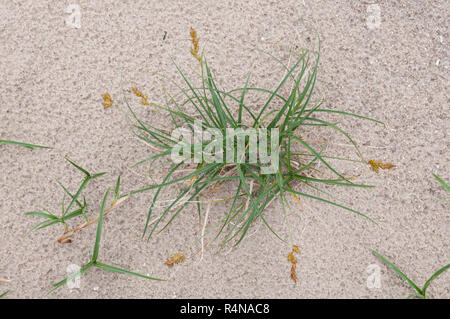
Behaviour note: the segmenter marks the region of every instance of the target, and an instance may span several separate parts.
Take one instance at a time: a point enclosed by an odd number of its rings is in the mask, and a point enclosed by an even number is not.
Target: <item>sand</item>
[[[373,248],[385,255],[421,285],[438,269],[450,262],[450,217],[448,205],[437,199],[449,197],[431,175],[437,173],[449,181],[449,107],[448,70],[449,6],[447,1],[378,1],[381,22],[367,17],[378,12],[368,1],[127,1],[80,1],[81,25],[78,29],[66,24],[68,1],[0,1],[0,138],[53,146],[53,150],[30,150],[12,146],[0,146],[0,277],[11,280],[0,284],[0,291],[11,290],[7,298],[402,298],[413,292],[398,276],[371,253]],[[83,177],[64,160],[65,155],[92,172],[108,171],[108,175],[89,184],[85,193],[91,218],[97,216],[105,188],[113,187],[117,175],[121,174],[123,190],[129,191],[152,183],[146,167],[132,168],[133,164],[155,152],[131,135],[125,116],[117,108],[103,110],[101,94],[108,92],[117,105],[124,106],[121,88],[121,72],[125,89],[137,86],[154,102],[164,103],[164,89],[176,93],[172,79],[181,84],[171,57],[191,76],[198,65],[190,54],[189,26],[195,28],[220,86],[227,89],[244,86],[248,70],[253,69],[255,85],[273,89],[283,75],[282,69],[252,48],[264,49],[289,62],[288,48],[317,48],[317,33],[323,42],[316,96],[325,98],[325,106],[376,118],[385,122],[384,126],[352,119],[336,117],[360,145],[365,157],[394,163],[397,168],[375,174],[367,165],[333,164],[347,174],[360,174],[358,182],[376,185],[375,189],[327,188],[341,202],[370,216],[378,225],[350,213],[310,199],[302,199],[303,211],[293,200],[287,214],[292,235],[290,239],[279,201],[266,210],[267,221],[286,238],[286,243],[277,240],[259,221],[253,226],[248,237],[235,249],[218,254],[217,247],[212,245],[205,250],[203,260],[188,249],[201,232],[194,206],[187,208],[169,228],[148,242],[140,238],[153,191],[131,198],[105,219],[100,261],[170,281],[154,282],[95,269],[82,278],[80,289],[61,288],[49,297],[51,283],[64,279],[68,265],[86,263],[93,248],[96,227],[90,227],[75,235],[71,244],[62,245],[56,242],[64,228],[56,226],[25,235],[39,220],[25,216],[25,212],[45,207],[59,215],[63,194],[55,180],[59,180],[74,191]],[[168,127],[167,116],[139,103],[139,99],[127,93],[138,113],[153,124]],[[450,298],[450,271],[433,281],[428,294],[436,298]],[[356,156],[344,138],[324,133],[316,137],[330,141],[330,153]],[[290,265],[286,259],[293,243],[301,248],[297,266],[297,285],[290,280]],[[171,268],[163,264],[169,255],[177,252],[186,252],[186,261]],[[159,182],[170,163],[161,161],[154,164],[150,176]],[[380,270],[381,288],[369,288],[366,281],[375,268]],[[222,204],[211,207],[211,223],[225,213]]]

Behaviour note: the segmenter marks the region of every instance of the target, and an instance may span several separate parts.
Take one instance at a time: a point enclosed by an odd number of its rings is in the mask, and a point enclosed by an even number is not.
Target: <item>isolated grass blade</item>
[[[66,278],[59,282],[54,284],[53,285],[54,288],[50,291],[50,293],[54,292],[57,289],[78,277],[84,274],[87,270],[93,266],[93,264],[94,263],[90,262],[79,269],[78,271],[73,273]]]
[[[92,259],[92,262],[96,262],[98,257],[100,245],[102,230],[102,228],[104,213],[105,208],[110,189],[108,188],[104,196],[101,207],[99,216],[95,242],[94,247]]]
[[[318,153],[304,138],[304,127],[314,127],[332,128],[332,134],[342,134],[355,148],[361,160],[343,159],[356,163],[365,163],[357,144],[347,132],[334,123],[318,118],[317,115],[339,115],[367,120],[377,123],[382,122],[348,112],[325,109],[320,109],[323,101],[312,101],[317,78],[320,53],[320,44],[316,55],[310,55],[307,50],[298,55],[292,66],[288,67],[282,61],[271,55],[286,71],[281,80],[273,90],[249,86],[251,72],[249,72],[244,87],[228,91],[220,90],[214,79],[213,72],[206,60],[201,60],[201,85],[193,86],[174,61],[175,67],[188,89],[181,88],[174,80],[169,79],[180,91],[170,96],[166,106],[154,105],[159,109],[169,113],[175,127],[186,126],[194,133],[194,123],[200,118],[202,122],[202,129],[215,129],[225,135],[230,128],[279,129],[279,149],[272,149],[273,143],[269,148],[271,155],[276,154],[279,165],[278,171],[273,174],[264,175],[261,171],[264,166],[262,162],[250,163],[241,163],[242,158],[236,160],[234,153],[232,163],[210,163],[205,159],[198,164],[194,172],[178,177],[172,177],[179,168],[172,165],[161,183],[132,191],[130,195],[136,194],[151,190],[156,190],[147,216],[144,232],[151,236],[164,219],[165,224],[159,232],[165,229],[192,200],[197,199],[197,211],[201,222],[200,205],[202,192],[216,192],[215,187],[221,183],[238,180],[239,184],[231,205],[225,216],[217,223],[218,231],[216,237],[224,231],[224,238],[221,247],[232,240],[236,240],[236,245],[241,242],[254,222],[260,218],[268,229],[281,239],[264,218],[263,213],[267,206],[275,199],[280,199],[284,211],[290,205],[286,197],[287,193],[311,198],[349,211],[374,221],[362,213],[332,201],[295,190],[291,187],[290,182],[299,181],[300,186],[304,185],[335,198],[315,185],[321,184],[325,185],[359,187],[369,188],[374,186],[354,183],[354,177],[345,177],[329,164],[328,159],[340,160],[340,158],[322,154],[328,144],[321,146]],[[169,141],[161,129],[146,125],[132,113],[138,122],[133,133],[145,142],[157,147],[157,153],[139,163],[170,156],[172,148],[179,141]],[[148,233],[149,223],[158,198],[163,189],[184,182],[188,183],[163,210]],[[264,103],[255,114],[245,102],[252,93],[263,95]],[[323,173],[316,165],[318,161],[338,177],[330,178],[317,176],[311,177],[308,172]],[[193,141],[188,146],[197,154],[198,146],[204,147],[206,144]],[[294,153],[293,148],[299,145],[307,151]],[[194,109],[194,114],[187,114],[183,109],[189,107]],[[251,137],[245,137],[245,148],[249,148]],[[241,141],[237,138],[231,143],[235,146]],[[250,194],[250,181],[255,187]],[[183,100],[180,104],[175,100],[181,96]],[[282,93],[289,84],[289,93]],[[229,158],[230,154],[222,153],[223,158]],[[228,138],[221,141],[228,146]],[[189,165],[187,160],[179,165]],[[239,201],[242,195],[246,200]],[[243,113],[248,112],[250,118]]]
[[[40,145],[36,145],[27,143],[20,142],[8,140],[0,140],[0,144],[6,144],[18,146],[24,147],[32,150],[36,148],[47,149],[52,149],[52,147],[44,146]]]
[[[119,199],[120,183],[120,174],[117,179],[116,184],[114,191],[114,200],[118,200]]]
[[[151,277],[147,276],[137,273],[126,270],[116,267],[98,262],[96,262],[95,261],[94,266],[108,271],[125,274],[131,275],[151,280],[161,281],[165,281],[167,280]]]
[[[9,290],[6,291],[0,294],[0,299],[6,296],[9,292]]]
[[[444,272],[448,269],[450,268],[450,264],[447,264],[447,265],[443,267],[436,272],[429,278],[425,284],[422,289],[423,295],[426,296],[426,291],[429,286],[434,279],[435,279]]]
[[[24,214],[27,216],[35,216],[49,219],[54,220],[59,220],[59,217],[55,216],[56,215],[40,212],[28,212]]]
[[[419,295],[424,296],[424,294],[422,290],[410,279],[392,263],[379,253],[377,251],[373,250],[372,249],[372,253],[379,257],[383,262],[391,268],[404,280],[414,289],[416,290]]]
[[[69,158],[66,157],[65,159],[72,165],[87,176],[91,176],[89,172],[69,159]]]
[[[442,185],[447,192],[450,192],[450,187],[445,181],[435,174],[433,174],[433,175],[438,182]]]
[[[286,192],[287,191],[301,196],[304,196],[310,198],[327,203],[334,206],[339,207],[348,211],[352,212],[361,216],[375,223],[376,222],[366,215],[360,212],[347,207],[331,201],[325,199],[301,192],[296,191],[288,188],[284,188]]]

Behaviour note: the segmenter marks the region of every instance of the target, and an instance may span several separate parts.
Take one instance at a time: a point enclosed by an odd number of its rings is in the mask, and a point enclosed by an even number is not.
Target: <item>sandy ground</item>
[[[96,217],[105,190],[121,173],[124,192],[152,183],[146,168],[132,169],[131,165],[154,152],[133,137],[123,114],[113,108],[103,111],[100,94],[109,92],[117,104],[123,106],[120,78],[123,69],[125,88],[136,86],[149,95],[151,101],[164,103],[164,88],[175,93],[171,78],[180,83],[170,56],[190,74],[189,68],[199,68],[189,51],[189,26],[197,30],[209,61],[222,88],[242,87],[251,68],[255,76],[252,84],[272,89],[283,75],[282,69],[252,48],[265,49],[288,63],[289,55],[283,48],[315,47],[317,43],[316,29],[323,43],[317,92],[326,99],[325,106],[377,118],[385,122],[385,127],[357,120],[338,118],[361,146],[365,157],[396,163],[396,169],[375,174],[368,166],[333,163],[347,174],[361,174],[358,182],[376,185],[375,189],[328,188],[341,202],[365,213],[377,221],[378,226],[348,212],[308,199],[303,199],[304,212],[293,202],[287,216],[293,239],[288,236],[280,204],[276,202],[266,211],[267,220],[287,239],[287,243],[280,242],[258,221],[250,231],[251,235],[235,249],[219,255],[214,245],[207,249],[203,259],[190,253],[191,243],[199,236],[200,226],[193,206],[184,211],[165,232],[147,242],[140,239],[152,192],[131,198],[105,220],[100,260],[120,267],[171,280],[167,282],[153,282],[94,269],[82,278],[80,289],[61,288],[52,296],[58,298],[266,298],[404,298],[413,291],[370,252],[373,248],[387,256],[421,286],[435,270],[450,262],[450,224],[449,205],[436,200],[448,196],[431,175],[436,172],[449,181],[449,93],[448,89],[449,47],[449,6],[447,1],[378,1],[381,22],[367,17],[376,13],[368,1],[99,1],[80,1],[81,28],[73,28],[65,23],[67,6],[76,1],[12,1],[0,0],[0,137],[52,146],[54,150],[31,150],[10,146],[0,146],[0,277],[11,279],[9,283],[0,283],[0,292],[9,289],[8,298],[46,298],[52,282],[63,279],[69,264],[86,264],[94,242],[95,226],[77,234],[72,244],[60,245],[55,241],[64,229],[57,226],[23,236],[39,220],[23,215],[42,206],[59,213],[62,193],[55,180],[60,180],[74,191],[83,177],[64,160],[65,155],[93,172],[108,171],[108,175],[90,184],[86,191],[90,217]],[[138,113],[153,124],[167,126],[167,116],[141,104],[129,94]],[[450,271],[431,284],[429,295],[438,298],[450,298]],[[354,156],[344,139],[325,133],[317,137],[330,141],[330,153]],[[286,257],[293,243],[300,246],[296,285],[289,279],[290,267]],[[184,251],[188,258],[184,263],[170,269],[163,264],[169,254]],[[376,268],[381,270],[381,288],[368,289],[366,280]],[[160,181],[169,163],[161,161],[152,166],[151,179]],[[211,221],[225,213],[222,205],[214,205],[211,211]]]

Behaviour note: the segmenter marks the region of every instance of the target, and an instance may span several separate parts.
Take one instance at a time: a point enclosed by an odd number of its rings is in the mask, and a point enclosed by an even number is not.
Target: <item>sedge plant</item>
[[[391,262],[385,257],[376,251],[372,250],[373,254],[380,258],[383,262],[397,273],[403,280],[407,282],[409,286],[415,290],[415,293],[409,295],[407,298],[411,298],[416,297],[424,299],[428,299],[430,298],[427,294],[427,290],[431,283],[440,275],[450,268],[450,263],[441,268],[437,271],[427,280],[422,288],[421,288],[409,278],[395,265]]]
[[[221,243],[222,247],[227,244],[238,245],[244,238],[253,222],[260,220],[276,237],[283,239],[268,222],[264,214],[266,207],[275,199],[279,199],[284,210],[289,207],[288,196],[317,200],[372,220],[363,213],[346,206],[324,196],[308,192],[306,188],[322,194],[327,194],[319,185],[330,185],[354,188],[368,188],[373,186],[355,183],[352,177],[347,177],[337,171],[323,153],[326,145],[318,149],[301,135],[309,127],[321,127],[343,136],[352,144],[360,159],[354,162],[366,163],[356,143],[343,128],[319,116],[330,114],[382,123],[377,120],[344,111],[322,108],[322,102],[313,102],[313,95],[318,72],[320,49],[317,54],[306,51],[299,55],[293,66],[287,66],[271,55],[286,71],[285,75],[273,90],[250,86],[251,73],[249,74],[243,87],[227,91],[220,89],[214,78],[212,71],[203,55],[200,61],[201,75],[201,86],[196,86],[191,82],[178,65],[174,64],[186,87],[177,86],[184,99],[179,101],[169,94],[169,102],[164,105],[151,103],[151,105],[167,113],[173,128],[187,127],[193,135],[196,121],[200,120],[203,129],[212,129],[219,130],[224,138],[218,143],[225,146],[226,142],[226,133],[228,128],[239,129],[278,129],[278,164],[276,172],[272,174],[261,174],[263,162],[251,163],[239,161],[234,153],[232,163],[213,162],[203,161],[194,165],[193,172],[182,174],[190,164],[188,160],[177,163],[172,163],[161,183],[154,184],[132,191],[130,195],[151,191],[155,191],[147,216],[143,234],[149,238],[156,232],[160,232],[169,226],[191,201],[199,202],[199,197],[214,190],[219,184],[235,182],[237,186],[229,200],[231,204],[217,228],[215,239],[221,234],[225,237]],[[136,115],[123,91],[125,104],[134,123],[133,132],[139,139],[149,144],[157,153],[141,161],[137,165],[163,158],[170,158],[173,148],[178,142],[166,127],[156,127]],[[160,214],[155,223],[150,223],[157,201],[163,190],[176,184],[181,185],[181,191]],[[246,97],[251,92],[267,96],[260,109],[255,109],[246,104]],[[313,177],[311,172],[324,173],[315,168],[316,163],[321,163],[325,169],[335,177]],[[206,147],[209,142],[194,142],[187,145],[193,155],[197,146]],[[271,149],[272,135],[267,134],[268,153],[275,150]],[[201,216],[201,205],[197,204],[198,215]],[[281,93],[290,85],[289,94]],[[248,137],[245,142],[248,148]]]

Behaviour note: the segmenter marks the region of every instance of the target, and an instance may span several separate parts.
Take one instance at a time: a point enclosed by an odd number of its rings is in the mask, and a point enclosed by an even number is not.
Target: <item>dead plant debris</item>
[[[197,33],[191,26],[190,31],[191,41],[193,46],[191,49],[191,54],[200,62],[201,62],[201,58],[199,55],[199,39],[197,35]]]
[[[291,264],[291,271],[290,276],[291,278],[294,282],[295,283],[297,282],[296,267],[297,263],[297,259],[293,253],[300,254],[300,250],[298,246],[297,245],[293,245],[292,247],[292,251],[288,254],[287,259]]]
[[[150,105],[150,103],[148,101],[148,96],[140,91],[136,88],[132,88],[132,91],[136,96],[141,97],[141,104],[146,105]]]
[[[185,260],[185,255],[182,253],[175,253],[177,254],[172,254],[168,260],[164,263],[169,267],[173,267],[174,264],[178,264],[184,262]]]
[[[110,95],[111,94],[106,93],[102,95],[103,101],[103,103],[102,104],[105,110],[113,105],[113,101]]]
[[[372,170],[377,173],[379,172],[379,169],[391,169],[396,166],[395,165],[390,163],[383,163],[382,161],[376,160],[369,160],[368,163],[371,167],[371,171]]]

